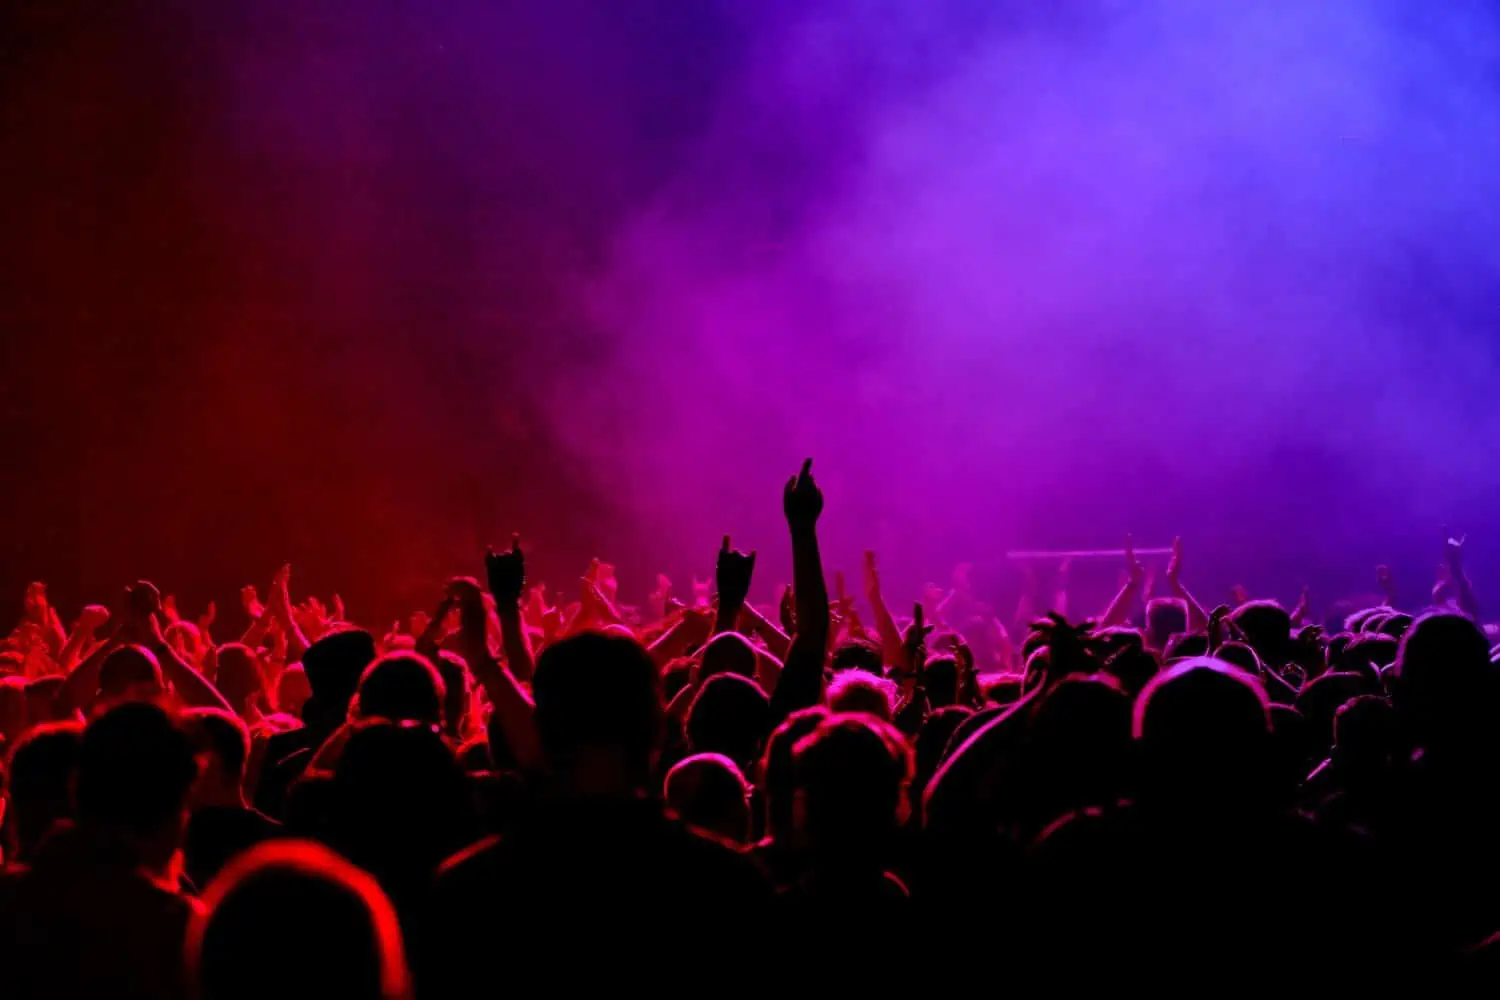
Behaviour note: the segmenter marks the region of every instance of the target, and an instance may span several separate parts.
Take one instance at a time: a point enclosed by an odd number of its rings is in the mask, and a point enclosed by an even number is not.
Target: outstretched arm
[[[469,578],[458,578],[450,583],[449,595],[460,609],[461,648],[469,669],[488,695],[494,711],[490,724],[499,725],[507,745],[524,770],[534,770],[541,766],[542,759],[533,716],[533,703],[508,669],[491,656],[487,639],[487,615],[482,594],[476,582]]]
[[[1463,565],[1463,548],[1466,538],[1456,538],[1448,535],[1445,544],[1445,557],[1459,609],[1476,622],[1480,621],[1480,609],[1477,598]]]
[[[885,602],[878,570],[876,553],[868,550],[864,553],[864,574],[866,595],[872,606],[877,635],[880,641],[883,662],[890,668],[899,667],[902,662],[902,636]]]
[[[1144,568],[1135,555],[1132,538],[1127,534],[1124,547],[1127,575],[1126,580],[1101,617],[1100,625],[1104,627],[1123,624],[1128,618],[1143,591],[1145,574]]]
[[[529,637],[522,618],[520,600],[525,587],[524,560],[518,535],[513,535],[511,550],[497,554],[491,551],[486,554],[486,567],[489,586],[494,601],[506,663],[518,681],[530,680],[534,670],[534,659]]]
[[[1174,539],[1170,558],[1166,572],[1166,577],[1173,595],[1184,602],[1188,615],[1188,629],[1191,633],[1208,627],[1208,616],[1201,605],[1181,582],[1181,537]]]
[[[770,701],[773,727],[793,712],[820,703],[823,690],[823,671],[827,653],[830,625],[827,592],[815,526],[823,508],[824,498],[812,478],[810,458],[804,464],[799,474],[788,481],[784,491],[784,510],[792,539],[796,620],[796,630],[783,671]]]

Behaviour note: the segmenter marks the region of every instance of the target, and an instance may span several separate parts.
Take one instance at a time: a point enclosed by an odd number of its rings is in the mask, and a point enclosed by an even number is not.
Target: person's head
[[[301,717],[306,703],[311,695],[311,688],[304,669],[300,664],[294,664],[284,668],[277,679],[275,697],[277,711]]]
[[[861,861],[885,847],[909,808],[905,789],[912,776],[912,754],[901,734],[888,723],[865,714],[832,714],[794,745],[797,827],[806,844],[816,853],[837,856],[850,861]]]
[[[860,670],[879,676],[882,671],[882,654],[879,646],[869,640],[859,639],[849,639],[837,646],[833,651],[830,662],[830,669],[836,674],[848,670]]]
[[[895,684],[887,679],[858,669],[851,669],[836,674],[828,684],[827,701],[830,710],[836,713],[864,713],[886,722],[890,721],[893,717],[897,692]]]
[[[472,691],[472,680],[467,664],[461,656],[450,652],[440,652],[435,665],[441,678],[444,695],[443,706],[443,730],[452,738],[461,738],[465,735]]]
[[[175,718],[153,703],[132,701],[119,704],[92,721],[84,731],[77,774],[76,800],[79,822],[111,831],[138,850],[142,864],[156,869],[166,865],[178,848],[186,816],[188,794],[197,772],[192,745]]]
[[[743,636],[733,632],[725,632],[713,637],[704,647],[701,653],[701,676],[706,679],[722,673],[735,674],[750,679],[756,677],[756,650]]]
[[[1288,806],[1294,805],[1299,790],[1311,768],[1322,760],[1309,723],[1294,706],[1271,703],[1269,713],[1271,728],[1271,742],[1269,778],[1272,795],[1278,803]]]
[[[216,655],[217,669],[215,684],[236,713],[243,717],[262,696],[265,684],[259,660],[254,650],[243,643],[226,643],[219,647]]]
[[[929,658],[923,666],[922,681],[929,703],[934,709],[957,704],[960,670],[958,662],[954,656],[944,655]]]
[[[165,692],[166,688],[159,662],[154,654],[142,646],[125,644],[109,653],[100,666],[99,679],[99,693],[106,705],[127,701],[152,701],[160,698]]]
[[[549,768],[561,785],[577,793],[610,795],[635,794],[648,788],[652,763],[663,733],[663,707],[657,668],[644,648],[632,639],[586,632],[547,646],[538,659],[533,679],[536,731]]]
[[[1156,598],[1148,602],[1146,610],[1146,643],[1148,648],[1159,651],[1164,650],[1172,636],[1188,632],[1188,615],[1185,601],[1175,598]]]
[[[1251,646],[1243,642],[1224,642],[1214,654],[1216,658],[1237,668],[1244,671],[1251,676],[1258,677],[1263,667],[1262,661]]]
[[[1384,670],[1395,662],[1400,648],[1400,640],[1394,636],[1381,633],[1364,633],[1357,635],[1350,635],[1336,656],[1330,651],[1329,669],[1333,672],[1349,672],[1358,673],[1379,683]]]
[[[1024,675],[1015,673],[995,673],[981,676],[980,681],[981,695],[985,703],[990,705],[1005,706],[1013,704],[1021,699],[1026,692]]]
[[[13,862],[28,862],[55,823],[73,816],[73,785],[81,754],[83,725],[76,722],[54,722],[34,727],[10,750],[4,770],[7,776],[5,822],[5,858]]]
[[[1363,694],[1378,694],[1381,688],[1367,676],[1352,672],[1337,672],[1324,674],[1307,683],[1296,696],[1296,707],[1307,721],[1315,752],[1325,755],[1334,743],[1334,716],[1339,707],[1351,699]]]
[[[355,722],[335,766],[328,799],[329,842],[346,857],[373,873],[399,902],[404,892],[421,883],[447,856],[466,845],[474,836],[472,805],[466,776],[452,749],[432,724],[371,718]]]
[[[973,715],[973,710],[961,705],[950,705],[933,711],[923,722],[914,743],[915,775],[911,790],[911,799],[914,808],[919,804],[926,786],[944,760],[954,733],[962,723]]]
[[[418,653],[405,651],[384,654],[368,666],[360,679],[357,698],[359,716],[365,718],[383,718],[398,722],[411,721],[434,725],[442,724],[446,690],[439,672],[426,657]]]
[[[1208,655],[1209,644],[1207,635],[1201,632],[1175,635],[1169,640],[1162,657],[1165,665],[1173,665],[1183,661]]]
[[[193,918],[187,933],[187,969],[196,1000],[259,1000],[269,987],[283,1000],[324,1000],[333,996],[353,1000],[408,1000],[411,990],[399,923],[392,903],[373,878],[324,847],[308,841],[280,840],[256,846],[232,861],[207,889],[203,907]]]
[[[1094,676],[1071,676],[1058,681],[1030,705],[1023,758],[1026,789],[1025,818],[1040,827],[1073,809],[1111,805],[1124,794],[1131,753],[1132,700],[1108,673]]]
[[[302,665],[312,693],[303,708],[303,718],[311,728],[330,731],[343,723],[364,671],[377,656],[375,638],[369,633],[355,628],[330,632],[318,639],[304,653]]]
[[[829,714],[828,710],[820,705],[793,712],[770,734],[759,767],[759,784],[765,795],[767,832],[775,839],[785,840],[793,837],[793,812],[795,788],[794,749],[799,740],[813,731]]]
[[[1242,604],[1232,612],[1229,620],[1241,630],[1261,661],[1274,667],[1283,664],[1289,656],[1291,625],[1290,614],[1275,601],[1255,600]]]
[[[1347,765],[1367,769],[1382,768],[1392,760],[1398,751],[1400,740],[1399,727],[1394,709],[1388,699],[1378,695],[1366,694],[1349,699],[1337,709],[1334,718],[1334,755]]]
[[[196,708],[183,713],[182,723],[192,742],[198,764],[199,774],[194,793],[195,805],[242,805],[244,784],[251,745],[250,734],[245,724],[239,717],[221,709],[209,708]]]
[[[1131,698],[1135,697],[1157,673],[1160,668],[1156,653],[1152,649],[1140,648],[1125,648],[1115,653],[1105,662],[1103,672],[1114,678]]]
[[[1267,789],[1270,739],[1269,705],[1258,681],[1239,669],[1212,658],[1196,658],[1166,669],[1151,681],[1136,701],[1132,731],[1140,750],[1142,799],[1173,808],[1252,808],[1264,803]]]
[[[761,754],[765,737],[771,726],[769,699],[755,682],[736,674],[721,674],[705,680],[690,705],[685,728],[688,742],[694,753],[720,753],[732,760],[743,770],[751,768]]]
[[[204,659],[205,645],[201,632],[194,623],[180,620],[168,624],[163,634],[164,639],[184,661],[195,665]]]
[[[667,806],[689,825],[736,844],[747,843],[751,832],[750,789],[736,762],[721,754],[703,753],[690,756],[677,764],[668,772],[664,785],[664,796]]]
[[[1488,642],[1482,630],[1463,614],[1443,611],[1424,615],[1404,634],[1394,666],[1393,703],[1407,720],[1413,737],[1423,747],[1458,744],[1489,738],[1496,697],[1495,671],[1490,662]]]

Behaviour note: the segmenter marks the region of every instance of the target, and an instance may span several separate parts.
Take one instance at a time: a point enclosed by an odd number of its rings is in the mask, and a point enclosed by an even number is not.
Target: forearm
[[[496,616],[499,624],[502,646],[507,664],[515,679],[522,682],[530,680],[534,672],[534,657],[528,633],[517,606],[497,605]]]
[[[178,696],[187,706],[195,708],[216,708],[238,714],[234,706],[230,705],[217,688],[192,666],[183,660],[168,643],[160,643],[154,651],[166,678],[172,685]]]
[[[830,624],[826,586],[823,580],[820,554],[815,531],[793,529],[793,545],[797,632],[792,641],[784,668],[771,699],[772,721],[773,726],[795,711],[818,704],[822,697],[823,668],[826,658]]]
[[[1187,626],[1189,632],[1195,632],[1205,629],[1208,624],[1208,615],[1202,606],[1187,589],[1187,588],[1179,583],[1173,583],[1172,588],[1174,596],[1183,601],[1187,611]]]
[[[788,653],[791,640],[789,636],[747,602],[741,610],[741,619],[745,624],[746,629],[760,636],[777,659],[784,661]]]
[[[471,671],[485,691],[493,708],[490,725],[499,725],[506,744],[524,771],[539,770],[543,761],[535,728],[533,703],[511,672],[492,658],[482,642],[466,642],[464,648]]]
[[[1100,622],[1101,628],[1123,624],[1128,618],[1140,594],[1141,586],[1138,581],[1131,580],[1125,583],[1102,614]]]
[[[734,631],[742,611],[746,606],[744,600],[726,600],[721,592],[719,604],[711,631],[711,637],[727,632]]]
[[[881,646],[883,663],[889,667],[897,667],[903,662],[902,638],[899,630],[885,602],[881,593],[877,591],[869,595],[874,617],[877,635]]]

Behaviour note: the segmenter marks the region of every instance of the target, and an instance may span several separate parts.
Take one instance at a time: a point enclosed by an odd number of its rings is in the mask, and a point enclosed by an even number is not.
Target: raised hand
[[[214,601],[209,601],[202,614],[198,617],[197,622],[198,628],[206,635],[210,627],[216,619],[216,605]]]
[[[45,625],[47,621],[48,604],[46,583],[35,581],[28,585],[23,602],[23,609],[24,619],[39,625]]]
[[[174,623],[181,620],[175,600],[175,595],[168,594],[162,599],[162,610],[168,622]]]
[[[913,608],[913,621],[904,632],[902,644],[908,670],[915,672],[920,670],[925,662],[925,651],[927,640],[935,626],[926,623],[923,605],[918,601]]]
[[[804,463],[799,473],[788,481],[784,490],[784,512],[789,525],[795,529],[810,529],[815,525],[823,509],[824,499],[811,474],[812,459],[808,458]]]
[[[1456,575],[1461,572],[1463,549],[1466,539],[1466,535],[1456,537],[1450,534],[1448,527],[1443,526],[1444,544],[1444,558],[1447,566]]]
[[[340,595],[334,592],[331,596],[329,615],[330,621],[343,622],[347,621],[345,606]]]
[[[732,548],[730,535],[724,535],[717,559],[715,579],[722,609],[732,606],[737,609],[747,598],[752,579],[756,556],[755,552],[744,553]]]
[[[1181,537],[1177,537],[1173,540],[1170,557],[1165,572],[1165,578],[1174,592],[1180,588],[1182,545]]]
[[[252,620],[259,620],[265,613],[266,609],[260,600],[254,585],[248,585],[241,588],[240,593],[241,606]]]
[[[518,607],[525,587],[525,574],[524,557],[517,534],[513,534],[510,550],[497,553],[492,549],[486,552],[485,563],[490,593],[494,595],[497,606]],[[591,568],[597,574],[597,561]]]
[[[87,635],[90,639],[97,637],[97,632],[109,622],[111,617],[110,612],[107,608],[101,605],[88,605],[82,611],[74,626],[74,633],[81,633]]]

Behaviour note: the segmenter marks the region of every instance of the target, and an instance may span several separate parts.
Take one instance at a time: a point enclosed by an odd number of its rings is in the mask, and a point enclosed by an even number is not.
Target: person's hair
[[[1111,656],[1104,664],[1104,672],[1114,678],[1129,695],[1135,697],[1160,670],[1157,654],[1151,649],[1125,648]]]
[[[28,709],[26,699],[27,682],[23,677],[12,676],[0,676],[0,740],[15,739],[27,725]]]
[[[791,714],[770,734],[759,767],[759,784],[766,797],[766,820],[767,832],[774,836],[783,836],[790,832],[793,821],[793,796],[795,791],[794,750],[796,743],[817,728],[830,713],[822,706],[813,706]]]
[[[366,668],[359,682],[358,701],[359,716],[367,718],[384,718],[394,721],[415,721],[437,725],[442,722],[446,689],[440,674],[430,661],[419,653],[405,651],[384,654]]]
[[[119,698],[136,692],[153,695],[159,694],[166,689],[162,673],[157,657],[144,647],[136,645],[124,645],[109,653],[100,666],[98,681],[99,691],[107,698]]]
[[[755,649],[745,637],[735,632],[725,632],[713,637],[703,648],[700,655],[702,678],[707,679],[722,673],[729,673],[752,679],[756,674],[757,653]]]
[[[896,685],[888,679],[857,669],[850,669],[836,674],[828,684],[827,701],[830,710],[836,713],[864,713],[887,722],[893,717],[897,693]]]
[[[138,834],[153,834],[180,818],[197,771],[191,743],[175,719],[157,705],[144,702],[130,702],[116,706],[91,722],[84,731],[77,775],[77,805],[80,818],[117,827]]]
[[[960,705],[950,705],[938,709],[927,716],[917,734],[914,744],[914,757],[915,773],[910,796],[914,811],[919,805],[927,784],[942,764],[954,734],[963,723],[973,715],[973,709]]]
[[[1162,658],[1165,665],[1172,665],[1178,662],[1206,656],[1208,655],[1209,643],[1207,635],[1201,632],[1185,633],[1173,636],[1168,642],[1162,653]]]
[[[189,924],[186,947],[188,976],[198,1000],[259,1000],[270,986],[282,1000],[321,1000],[334,996],[351,1000],[405,1000],[412,995],[400,927],[393,904],[373,878],[321,845],[307,841],[279,840],[258,845],[233,860],[209,886],[200,909]]]
[[[667,806],[685,823],[735,843],[744,843],[750,835],[749,787],[737,764],[728,757],[718,753],[703,753],[690,756],[674,765],[664,780],[664,798]]]
[[[1160,651],[1165,649],[1172,636],[1187,631],[1189,618],[1186,602],[1178,598],[1156,598],[1149,601],[1146,608],[1146,643],[1149,648]]]
[[[304,719],[318,727],[331,729],[342,723],[365,670],[377,657],[375,638],[370,633],[357,629],[341,629],[324,634],[303,653],[302,665],[312,693],[304,709]]]
[[[840,643],[833,651],[830,661],[830,668],[835,674],[847,670],[862,670],[878,676],[882,671],[883,659],[880,647],[875,643],[865,639],[853,638]]]
[[[1336,656],[1330,658],[1329,667],[1330,672],[1353,672],[1379,679],[1382,670],[1394,663],[1400,649],[1400,640],[1394,636],[1381,633],[1366,633],[1351,636]]]
[[[1258,677],[1263,667],[1262,661],[1253,648],[1245,643],[1235,641],[1223,643],[1215,652],[1214,656],[1218,659],[1242,670],[1251,676]]]
[[[617,751],[644,781],[653,753],[662,737],[663,711],[658,670],[643,646],[631,639],[594,633],[587,633],[566,638],[546,648],[538,659],[533,680],[536,727],[543,751],[555,767],[569,762],[581,751],[588,749]]]
[[[1267,789],[1270,731],[1269,702],[1258,681],[1243,671],[1212,658],[1195,658],[1167,669],[1153,678],[1136,701],[1132,733],[1141,750],[1143,793],[1176,806],[1230,805],[1247,808],[1259,803]]]
[[[471,842],[476,834],[469,784],[455,754],[433,725],[373,718],[354,723],[334,769],[329,795],[328,842],[347,858],[376,875],[399,902],[403,891],[421,883],[447,856]]]
[[[1263,662],[1274,667],[1280,665],[1286,660],[1290,644],[1291,619],[1289,614],[1278,602],[1267,600],[1253,600],[1241,605],[1232,612],[1228,619],[1245,635],[1246,640]]]
[[[771,725],[769,699],[755,682],[736,674],[721,674],[704,681],[689,707],[685,730],[689,744],[695,753],[721,753],[743,767],[750,767],[761,754],[764,738]]]
[[[238,778],[241,784],[245,777],[251,745],[250,735],[247,726],[239,717],[220,708],[194,708],[183,713],[183,723],[198,752],[211,754],[218,759],[220,769],[224,775]]]
[[[1019,701],[1025,692],[1025,676],[1017,673],[996,673],[982,676],[980,680],[981,695],[985,702],[997,705],[1009,705]]]
[[[33,728],[10,749],[5,765],[9,807],[6,811],[5,824],[12,831],[13,839],[9,846],[18,856],[6,858],[11,862],[28,860],[57,821],[67,818],[73,813],[72,788],[81,755],[84,726],[80,722],[69,721],[47,723]]]
[[[922,682],[930,704],[934,709],[957,704],[960,673],[959,664],[953,655],[941,655],[928,658],[922,668]]]
[[[864,713],[831,715],[795,744],[793,754],[795,781],[802,803],[802,822],[814,848],[851,852],[883,843],[895,829],[906,809],[905,788],[912,777],[913,765],[911,751],[901,734],[890,724]]]
[[[1335,750],[1342,756],[1383,756],[1393,752],[1399,741],[1399,732],[1395,712],[1389,700],[1379,695],[1365,694],[1349,699],[1335,711],[1333,726]]]
[[[1059,816],[1076,809],[1095,806],[1108,806],[1124,796],[1132,749],[1132,699],[1108,673],[1091,676],[1074,675],[1062,679],[1028,704],[1025,762],[1022,772],[1026,785],[1025,808],[1030,814],[1019,818],[1032,823],[1034,833]]]
[[[236,713],[244,712],[249,701],[264,690],[264,681],[256,653],[246,645],[236,642],[219,646],[216,656],[217,662],[216,686]]]
[[[1393,669],[1392,701],[1413,726],[1416,739],[1423,744],[1482,738],[1490,727],[1496,694],[1496,674],[1490,660],[1490,645],[1482,630],[1465,615],[1440,610],[1420,617],[1403,636]]]

